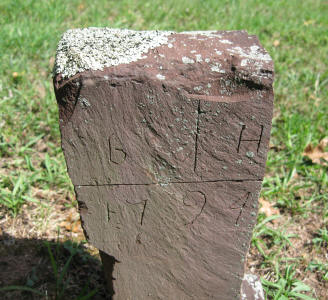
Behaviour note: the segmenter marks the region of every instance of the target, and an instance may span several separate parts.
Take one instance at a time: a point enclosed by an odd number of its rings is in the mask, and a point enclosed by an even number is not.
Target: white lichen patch
[[[246,65],[252,61],[248,61],[250,60],[269,62],[271,59],[270,55],[257,45],[254,45],[248,48],[235,47],[231,49],[228,49],[229,52],[235,54],[239,55],[240,57],[244,58],[241,63],[242,63],[244,67]],[[260,65],[257,66],[260,67]]]
[[[185,64],[192,64],[196,62],[191,58],[184,56],[182,58],[182,62]]]
[[[264,294],[261,282],[255,275],[251,274],[245,274],[244,276],[244,280],[248,282],[249,285],[252,289],[254,293],[254,299],[257,300],[264,299]],[[243,291],[241,295],[242,300],[247,300],[246,295]]]
[[[248,59],[244,59],[241,61],[241,65],[242,67],[247,65],[249,61]]]
[[[218,42],[225,44],[233,44],[231,41],[227,40],[221,40]]]
[[[80,104],[82,107],[84,109],[91,106],[91,105],[87,99],[82,97],[79,97],[78,99]]]
[[[222,65],[218,63],[214,63],[216,64],[211,65],[211,71],[214,72],[223,73],[223,74],[227,72],[223,69],[221,69],[221,67]]]
[[[202,58],[201,54],[197,54],[195,55],[196,57],[196,62],[202,62],[203,61]]]
[[[165,80],[165,76],[160,74],[157,74],[156,77],[160,80]]]
[[[255,156],[254,152],[250,151],[248,151],[247,153],[246,151],[246,156],[249,158],[253,158]]]
[[[100,28],[91,27],[82,29],[71,29],[64,33],[58,45],[56,55],[54,70],[54,74],[62,74],[63,77],[69,77],[81,72],[88,70],[101,70],[106,67],[129,63],[144,58],[143,54],[147,53],[148,51],[168,42],[168,36],[174,32],[164,31],[136,31],[124,29]]]
[[[184,31],[186,32],[181,32],[181,34],[196,35],[201,35],[209,37],[217,37],[221,38],[223,36],[219,34],[218,35],[217,31]]]
[[[197,86],[193,88],[195,91],[200,91],[204,88],[201,86]]]
[[[218,55],[222,55],[222,52],[218,50],[215,50],[216,54]]]

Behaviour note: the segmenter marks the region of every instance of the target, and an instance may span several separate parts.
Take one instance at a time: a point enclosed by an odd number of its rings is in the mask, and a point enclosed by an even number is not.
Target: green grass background
[[[325,227],[328,223],[327,167],[312,163],[303,157],[304,148],[310,143],[317,145],[321,139],[328,135],[328,72],[327,67],[328,45],[328,2],[317,0],[230,0],[202,0],[158,0],[148,1],[124,0],[120,1],[62,0],[0,0],[0,155],[1,159],[0,196],[1,209],[7,214],[18,215],[23,202],[34,201],[31,192],[32,187],[47,190],[65,189],[72,190],[60,146],[57,110],[52,84],[52,69],[56,47],[62,33],[70,28],[94,26],[105,26],[143,30],[150,29],[184,31],[189,30],[233,30],[244,29],[258,37],[275,62],[275,108],[271,144],[262,194],[266,199],[279,207],[283,216],[292,216],[297,223],[315,216]],[[269,220],[259,214],[258,226],[254,234],[253,245],[264,255],[260,268],[269,269],[274,275],[268,282],[264,282],[270,299],[299,299],[291,293],[298,283],[293,271],[299,267],[288,262],[288,257],[281,257],[277,249],[288,246],[290,242],[288,236],[276,231],[270,232],[266,226]],[[326,233],[315,232],[323,241],[316,251],[326,251],[328,239],[327,227]],[[322,282],[328,279],[328,261],[320,261],[320,268]],[[45,155],[39,156],[43,144],[47,144]],[[270,247],[269,242],[280,247]],[[313,272],[319,272],[317,267]]]

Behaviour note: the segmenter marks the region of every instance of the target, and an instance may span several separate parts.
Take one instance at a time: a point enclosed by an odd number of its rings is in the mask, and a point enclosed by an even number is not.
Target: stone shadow
[[[16,238],[5,233],[3,233],[0,238],[0,298],[4,300],[9,299],[72,299],[72,300],[96,290],[95,294],[87,299],[94,299],[98,300],[111,299],[106,290],[102,265],[99,257],[91,255],[86,246],[82,243],[75,243],[69,240],[64,242],[56,241],[49,241],[38,239]],[[5,291],[1,289],[10,286],[17,286],[24,287],[25,290],[17,289]],[[57,268],[57,277],[54,272],[51,256]],[[34,292],[26,290],[32,288]],[[59,281],[62,274],[62,282]],[[68,264],[67,271],[64,270]]]

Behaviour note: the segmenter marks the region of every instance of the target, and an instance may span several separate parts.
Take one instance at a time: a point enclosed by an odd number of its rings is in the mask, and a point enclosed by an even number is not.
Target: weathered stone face
[[[106,47],[105,57],[111,57],[110,63],[87,61],[81,42],[74,48],[76,61],[66,66],[62,57],[72,57],[69,49],[67,55],[61,51],[55,69],[61,74],[55,74],[54,83],[59,108],[62,143],[69,174],[75,187],[84,229],[89,241],[101,250],[104,263],[111,274],[106,274],[114,293],[114,299],[239,299],[245,259],[253,227],[256,221],[258,196],[263,178],[271,126],[273,102],[273,65],[269,56],[254,37],[242,31],[235,32],[154,33],[155,43],[150,41],[150,33],[145,34],[149,47],[136,57],[126,57],[124,63],[117,64],[116,54]],[[89,65],[96,66],[98,70],[85,70]],[[100,37],[109,43],[110,37]]]

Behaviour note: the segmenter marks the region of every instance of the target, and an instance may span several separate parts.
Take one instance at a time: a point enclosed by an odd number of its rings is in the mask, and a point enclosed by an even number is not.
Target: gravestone
[[[63,149],[69,174],[75,189],[84,231],[89,242],[99,248],[110,293],[115,300],[167,299],[171,300],[208,299],[261,299],[260,282],[250,275],[244,276],[244,262],[257,216],[258,198],[264,173],[270,133],[273,105],[273,64],[269,55],[261,46],[257,38],[242,31],[211,31],[189,32],[137,31],[103,28],[71,29],[64,34],[58,46],[54,71],[54,86],[59,109],[59,118]]]

